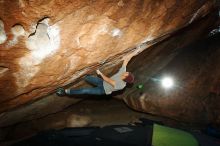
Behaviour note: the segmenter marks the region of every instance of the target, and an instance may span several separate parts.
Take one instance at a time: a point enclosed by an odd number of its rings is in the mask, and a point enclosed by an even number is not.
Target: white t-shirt
[[[111,77],[110,78],[115,81],[115,87],[114,87],[110,84],[105,81],[103,81],[103,86],[106,94],[108,95],[112,93],[113,91],[117,91],[122,89],[126,86],[126,82],[121,79],[121,75],[126,72],[126,67],[124,66],[122,66],[116,74]]]

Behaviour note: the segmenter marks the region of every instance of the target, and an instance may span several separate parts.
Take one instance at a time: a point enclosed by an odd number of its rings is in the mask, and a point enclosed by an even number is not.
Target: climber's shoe
[[[66,93],[64,88],[59,88],[56,90],[56,94],[59,96],[65,96],[66,94]]]

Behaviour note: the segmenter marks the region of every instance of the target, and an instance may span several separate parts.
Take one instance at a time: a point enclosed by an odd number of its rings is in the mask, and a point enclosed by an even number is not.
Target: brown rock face
[[[0,88],[0,111],[2,112],[37,99],[52,92],[59,86],[67,85],[83,75],[94,70],[98,66],[104,64],[107,59],[121,53],[126,50],[139,46],[143,43],[154,40],[161,36],[168,36],[173,32],[191,23],[195,20],[204,16],[213,8],[214,0],[205,1],[197,0],[186,0],[182,1],[172,0],[165,1],[137,0],[101,0],[97,1],[85,0],[76,0],[72,1],[68,0],[37,0],[33,1],[25,0],[20,0],[14,1],[10,0],[4,1],[0,1]]]
[[[186,37],[187,32],[185,32],[167,40],[158,45],[151,48],[152,51],[143,53],[134,60],[130,65],[137,77],[137,80],[135,86],[128,90],[125,97],[123,99],[129,106],[139,111],[140,111],[166,117],[180,121],[187,122],[193,124],[201,124],[201,125],[210,123],[220,125],[220,115],[219,117],[220,109],[220,64],[220,50],[219,45],[220,35],[202,40],[188,46],[184,47],[177,52],[177,50],[172,48],[181,47],[185,41],[192,39]],[[169,89],[165,89],[161,84],[163,78],[168,76],[174,79],[174,86]],[[167,55],[164,56],[160,53],[164,54],[168,51],[172,51]],[[149,60],[150,58],[145,56],[154,56],[155,59]],[[145,65],[140,65],[139,60],[141,60]],[[136,88],[140,84],[143,88],[140,89]],[[190,33],[196,30],[194,27],[193,29]],[[159,50],[164,47],[167,49]],[[164,62],[170,60],[168,63]]]

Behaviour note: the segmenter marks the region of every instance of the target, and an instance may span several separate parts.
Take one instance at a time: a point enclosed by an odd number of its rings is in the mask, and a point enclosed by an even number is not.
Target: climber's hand
[[[135,57],[137,55],[142,51],[138,49],[136,50],[135,50],[133,54],[134,54]]]
[[[100,70],[96,70],[97,75],[101,75],[102,74]]]

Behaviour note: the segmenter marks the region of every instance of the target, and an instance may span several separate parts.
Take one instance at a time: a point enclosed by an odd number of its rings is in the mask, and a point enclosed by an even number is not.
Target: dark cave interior
[[[103,0],[97,1],[85,0],[81,1],[55,0],[44,1],[40,0],[33,1],[27,0],[8,1],[0,0],[0,110],[0,145],[13,145],[17,146],[34,145],[71,145],[80,146],[91,145],[98,146],[102,145],[151,146],[219,146],[220,142],[220,10],[220,2],[216,0],[187,0],[183,1],[171,0],[167,1],[163,0],[154,1],[146,0],[129,1],[125,0]],[[108,81],[97,73],[98,69],[108,77],[115,75],[124,63],[125,58],[132,54],[136,54],[128,61],[127,70],[133,74],[135,78],[134,83],[108,95],[104,83]],[[85,81],[85,75],[91,75],[102,78],[104,95],[68,95],[66,89],[64,97],[57,94],[57,88],[68,89],[94,88]]]

